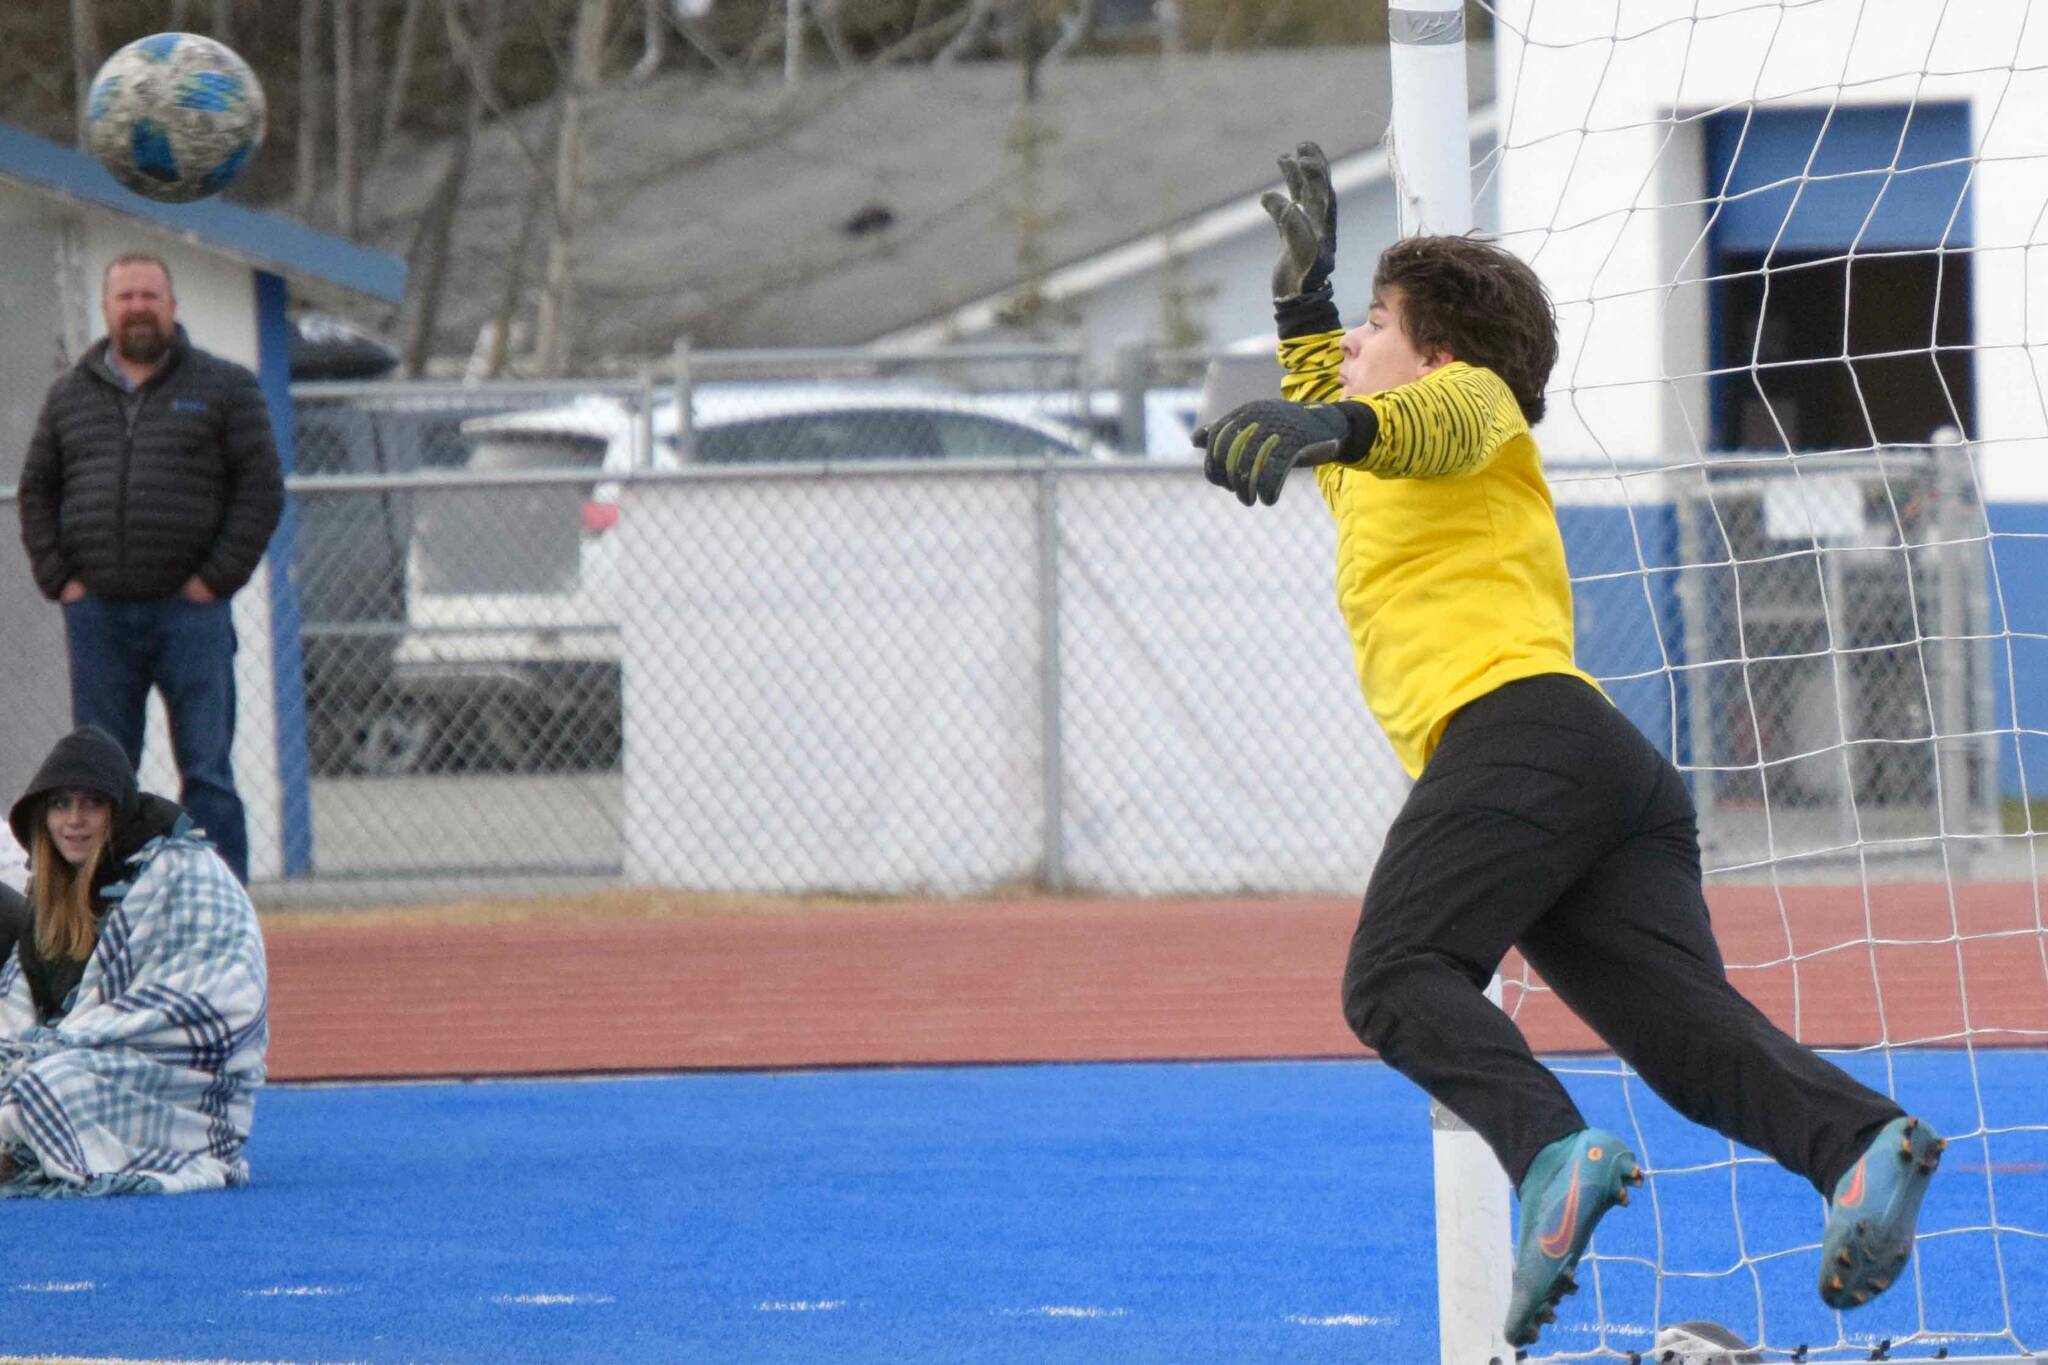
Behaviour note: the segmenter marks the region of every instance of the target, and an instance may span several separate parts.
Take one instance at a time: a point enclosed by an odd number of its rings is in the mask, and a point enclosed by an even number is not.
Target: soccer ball
[[[247,63],[229,47],[202,35],[163,32],[134,41],[116,51],[100,68],[89,91],[86,144],[95,157],[126,187],[154,200],[187,203],[222,190],[241,172],[261,142],[265,129],[265,99],[260,85]]]
[[[1692,1321],[1664,1328],[1656,1337],[1653,1347],[1660,1362],[1669,1361],[1682,1365],[1760,1365],[1764,1356],[1728,1328],[1708,1321]]]

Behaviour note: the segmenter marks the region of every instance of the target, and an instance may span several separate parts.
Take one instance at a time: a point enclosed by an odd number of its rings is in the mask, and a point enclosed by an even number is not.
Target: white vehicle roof
[[[1014,395],[985,397],[938,388],[907,387],[893,383],[873,387],[834,385],[710,384],[693,391],[692,424],[700,432],[745,422],[821,413],[878,412],[954,413],[997,420],[1039,435],[1050,448],[1080,453],[1088,444],[1085,434],[1045,414],[1043,401]],[[629,467],[637,419],[624,399],[608,394],[588,394],[561,405],[471,418],[459,426],[464,439],[591,441],[607,445],[606,469]],[[672,398],[657,401],[650,418],[658,463],[672,461],[677,428],[677,408]]]

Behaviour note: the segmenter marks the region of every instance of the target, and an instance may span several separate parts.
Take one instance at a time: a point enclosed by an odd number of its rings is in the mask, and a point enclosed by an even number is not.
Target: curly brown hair
[[[1556,315],[1546,288],[1528,264],[1497,245],[1468,236],[1416,236],[1397,241],[1381,254],[1372,286],[1377,298],[1391,287],[1402,292],[1401,317],[1409,341],[1425,356],[1436,352],[1493,371],[1507,384],[1531,426],[1540,421],[1545,411],[1544,387],[1558,356]]]

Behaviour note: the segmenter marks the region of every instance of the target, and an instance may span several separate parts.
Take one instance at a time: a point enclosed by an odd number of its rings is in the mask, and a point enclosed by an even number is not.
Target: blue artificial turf
[[[701,1075],[619,1080],[272,1089],[259,1098],[251,1188],[217,1195],[7,1204],[0,1352],[145,1357],[391,1361],[1074,1362],[1435,1361],[1435,1305],[1429,1120],[1421,1094],[1376,1064],[1366,1062],[1057,1066]],[[1653,1167],[1714,1163],[1699,1174],[1660,1174],[1652,1200],[1613,1215],[1595,1246],[1608,1331],[1594,1328],[1591,1284],[1544,1339],[1545,1350],[1647,1349],[1653,1324],[1707,1316],[1754,1334],[1760,1283],[1772,1342],[1813,1344],[2008,1324],[2028,1347],[2048,1348],[2048,1241],[1999,1238],[1977,1233],[1924,1240],[1918,1260],[1934,1273],[1839,1321],[1814,1298],[1819,1202],[1809,1187],[1763,1163],[1727,1166],[1727,1149],[1597,1063],[1566,1063],[1567,1081],[1595,1122],[1642,1135]],[[1895,1058],[1900,1093],[1950,1132],[1976,1128],[1979,1098],[1992,1125],[2041,1122],[2048,1054],[2008,1054],[1919,1054]],[[1988,1224],[1994,1187],[2003,1226],[2048,1229],[2048,1140],[2036,1133],[1956,1144],[1926,1206],[1923,1231]],[[1653,1275],[1660,1228],[1665,1266],[1701,1277]],[[1738,1232],[1730,1179],[1743,1187]]]

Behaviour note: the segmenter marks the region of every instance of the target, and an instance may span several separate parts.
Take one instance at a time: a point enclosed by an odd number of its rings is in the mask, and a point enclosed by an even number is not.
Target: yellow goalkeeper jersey
[[[1317,482],[1337,522],[1337,600],[1348,626],[1364,696],[1408,774],[1419,777],[1451,716],[1461,707],[1510,681],[1545,674],[1568,674],[1598,685],[1575,665],[1571,591],[1562,542],[1536,444],[1509,388],[1493,371],[1455,361],[1417,381],[1365,399],[1379,418],[1379,434],[1367,459],[1316,467]],[[1284,397],[1301,402],[1344,398],[1338,376],[1340,331],[1287,339],[1280,345]]]

